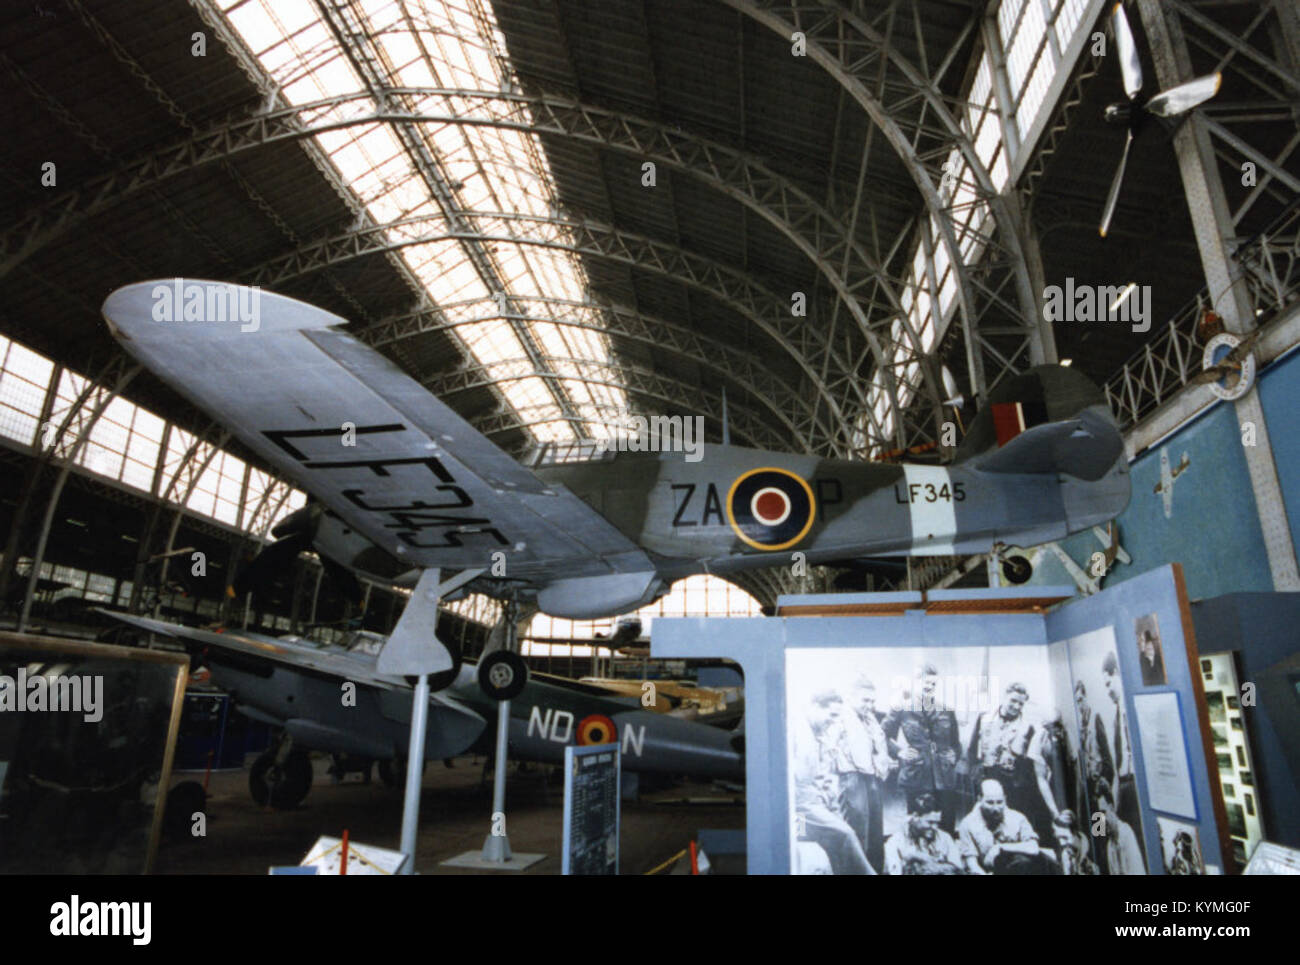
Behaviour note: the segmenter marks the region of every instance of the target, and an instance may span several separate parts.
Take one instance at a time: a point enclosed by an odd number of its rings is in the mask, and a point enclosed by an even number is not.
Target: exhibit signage
[[[618,743],[565,747],[565,776],[562,857],[562,873],[578,875],[614,875],[618,873],[619,850],[621,757]]]
[[[1137,695],[1134,699],[1135,714],[1144,756],[1146,787],[1150,807],[1156,810],[1193,819],[1197,817],[1182,720],[1176,692]]]
[[[1209,780],[1210,762],[1200,734],[1209,725],[1194,689],[1195,650],[1180,569],[1172,565],[1069,602],[1069,588],[968,589],[884,594],[842,594],[781,598],[775,619],[657,618],[651,648],[653,657],[724,658],[739,662],[746,680],[747,861],[749,873],[1014,875],[1203,874],[1222,866],[1225,841]]]

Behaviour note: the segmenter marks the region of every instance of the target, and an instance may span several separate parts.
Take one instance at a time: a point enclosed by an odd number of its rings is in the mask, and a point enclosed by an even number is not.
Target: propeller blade
[[[1145,106],[1146,112],[1163,117],[1173,117],[1186,112],[1215,96],[1219,90],[1222,77],[1221,73],[1216,73],[1200,77],[1156,94]]]
[[[1253,348],[1254,344],[1262,334],[1262,329],[1257,329],[1243,339],[1221,359],[1221,363],[1233,364],[1239,367]]]
[[[1191,385],[1200,385],[1218,382],[1237,371],[1240,371],[1240,366],[1232,367],[1221,362],[1207,369],[1204,369],[1187,382]]]
[[[312,548],[312,537],[306,533],[300,533],[272,542],[255,556],[236,576],[231,585],[236,596],[241,598],[247,593],[269,584],[278,576],[290,572],[299,553]]]
[[[1116,207],[1133,138],[1131,129],[1127,134],[1126,141],[1119,165],[1112,182],[1104,210],[1099,231],[1101,238],[1106,237]]]
[[[1143,87],[1143,74],[1136,44],[1123,8],[1123,3],[1116,3],[1112,12],[1112,21],[1116,45],[1125,92],[1129,100],[1135,100]]]

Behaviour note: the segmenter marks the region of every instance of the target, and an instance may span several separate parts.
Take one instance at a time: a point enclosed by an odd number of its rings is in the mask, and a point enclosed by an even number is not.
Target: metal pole
[[[401,850],[407,857],[403,874],[414,874],[419,805],[422,778],[428,709],[430,694],[428,674],[419,674],[414,691],[411,726],[408,753],[401,836]]]
[[[490,829],[483,846],[482,859],[486,862],[504,863],[510,861],[512,856],[505,820],[506,767],[508,758],[508,749],[510,710],[511,701],[503,700],[498,703],[494,767],[493,800]],[[516,602],[512,600],[506,603],[504,611],[504,629],[502,649],[517,652],[517,626],[518,612]]]
[[[497,731],[495,748],[492,826],[484,844],[483,855],[484,860],[499,862],[505,862],[511,860],[511,852],[504,822],[500,829],[502,833],[495,834],[498,816],[504,819],[506,780],[506,768],[508,756],[508,734],[511,701],[502,701],[498,703],[497,720]]]

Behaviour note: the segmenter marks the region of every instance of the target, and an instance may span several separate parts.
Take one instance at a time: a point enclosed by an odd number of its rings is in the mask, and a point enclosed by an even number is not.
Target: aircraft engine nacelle
[[[615,574],[559,580],[546,585],[537,595],[537,604],[541,611],[552,616],[570,619],[595,619],[625,613],[657,600],[667,592],[669,586],[654,571]]]

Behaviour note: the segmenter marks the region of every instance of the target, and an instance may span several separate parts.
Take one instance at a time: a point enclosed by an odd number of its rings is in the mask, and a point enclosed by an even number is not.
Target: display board
[[[566,747],[562,856],[562,873],[578,875],[618,875],[619,857],[621,757],[619,744],[607,744]]]
[[[1037,874],[1212,873],[1222,867],[1221,805],[1211,793],[1203,698],[1197,693],[1179,571],[1171,566],[1128,583],[1124,593],[1107,591],[1050,612],[968,612],[1043,590],[957,590],[920,594],[856,594],[816,599],[819,613],[838,602],[858,609],[895,615],[656,620],[653,656],[728,657],[742,664],[746,682],[748,865],[751,873]],[[806,598],[782,598],[781,607],[809,610]]]
[[[0,817],[0,874],[135,874],[148,872],[157,848],[189,663],[187,655],[0,632]]]
[[[1232,653],[1202,654],[1200,665],[1206,697],[1220,790],[1224,800],[1234,861],[1238,867],[1244,867],[1258,845],[1266,836],[1257,787],[1247,722],[1241,703],[1241,689]]]

